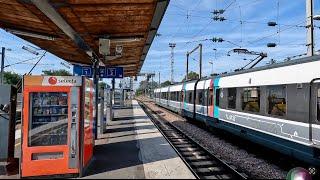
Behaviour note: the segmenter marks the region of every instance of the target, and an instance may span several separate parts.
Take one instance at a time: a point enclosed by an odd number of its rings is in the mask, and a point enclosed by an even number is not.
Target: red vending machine
[[[93,128],[94,88],[92,80],[78,76],[23,76],[23,110],[21,160],[21,177],[64,175],[81,175],[89,165],[93,155],[94,139]]]

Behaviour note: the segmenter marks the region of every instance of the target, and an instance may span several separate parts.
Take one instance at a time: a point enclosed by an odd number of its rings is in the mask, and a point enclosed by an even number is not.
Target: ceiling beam
[[[31,0],[32,3],[44,14],[56,25],[70,38],[71,38],[80,49],[86,52],[86,54],[90,57],[98,58],[98,57],[91,48],[82,38],[64,19],[55,9],[50,3],[48,0]]]

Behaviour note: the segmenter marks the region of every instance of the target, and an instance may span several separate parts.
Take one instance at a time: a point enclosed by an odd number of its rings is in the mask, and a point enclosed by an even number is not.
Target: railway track
[[[161,115],[162,111],[154,111],[147,107],[144,102],[139,101],[139,103],[143,109],[159,130],[182,159],[197,179],[247,179],[246,175],[237,171],[235,167],[229,165],[212,154],[195,141],[169,122],[162,119]]]

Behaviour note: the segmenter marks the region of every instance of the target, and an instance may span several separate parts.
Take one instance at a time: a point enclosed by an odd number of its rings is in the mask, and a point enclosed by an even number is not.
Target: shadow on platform
[[[95,159],[92,163],[91,168],[90,166],[86,175],[87,176],[103,173],[110,171],[116,170],[144,164],[144,163],[148,163],[158,161],[175,158],[178,156],[175,154],[169,154],[166,156],[155,156],[147,162],[142,162],[139,157],[139,152],[140,150],[138,144],[138,140],[131,140],[133,141],[120,142],[108,144],[99,145],[95,146]],[[159,142],[158,146],[163,146],[163,137],[154,137],[156,138],[139,139],[140,143],[154,144],[155,142]]]
[[[116,117],[111,121],[118,121],[129,120],[142,119],[146,119],[147,118],[148,120],[148,116],[130,116],[132,117],[128,116],[124,116],[126,117]]]

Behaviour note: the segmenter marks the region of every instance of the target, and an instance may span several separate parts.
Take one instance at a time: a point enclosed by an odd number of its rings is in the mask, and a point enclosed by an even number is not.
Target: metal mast
[[[174,83],[174,49],[176,45],[176,43],[169,43],[169,47],[171,48],[171,83]]]
[[[307,31],[307,48],[308,46],[307,52],[307,56],[313,56],[314,54],[314,31],[313,14],[313,0],[306,0],[306,15],[307,21],[306,19],[307,25],[306,23]]]

